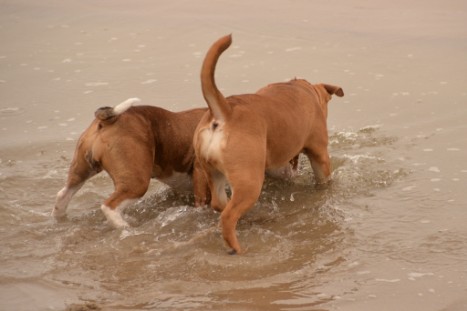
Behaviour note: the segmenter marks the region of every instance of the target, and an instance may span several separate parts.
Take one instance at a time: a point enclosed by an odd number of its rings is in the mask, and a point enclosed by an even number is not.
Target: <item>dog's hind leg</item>
[[[230,175],[231,179],[232,195],[231,199],[221,214],[221,224],[223,237],[227,244],[232,250],[229,254],[239,254],[243,252],[242,248],[240,246],[236,233],[236,225],[241,216],[254,206],[260,195],[262,186],[264,179],[264,171],[260,165],[257,169],[249,170],[247,175],[245,172],[237,173],[234,175]]]
[[[114,184],[114,192],[102,203],[101,208],[110,223],[116,228],[120,228],[128,226],[127,222],[123,219],[121,214],[123,210],[145,194],[148,189],[153,169],[153,156],[152,149],[140,144],[136,143],[134,138],[122,136],[119,144],[114,146],[106,152],[102,160],[103,167],[108,173],[112,179]]]
[[[150,180],[150,176],[143,178],[137,175],[131,175],[126,178],[119,176],[119,179],[114,179],[115,190],[108,199],[107,198],[101,206],[101,209],[113,227],[118,228],[128,227],[128,223],[123,219],[122,214],[123,210],[135,202],[145,194],[149,186]],[[134,172],[138,175],[139,172]]]

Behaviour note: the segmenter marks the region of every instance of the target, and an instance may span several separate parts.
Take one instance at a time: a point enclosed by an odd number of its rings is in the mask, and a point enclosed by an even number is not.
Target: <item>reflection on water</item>
[[[8,278],[7,284],[14,284],[23,290],[27,289],[26,283],[45,284],[37,287],[48,292],[50,287],[69,299],[65,301],[71,310],[78,307],[88,308],[179,309],[204,309],[206,304],[213,307],[243,308],[254,298],[260,305],[262,299],[269,309],[294,309],[295,305],[312,307],[336,299],[318,290],[323,279],[347,262],[346,251],[355,239],[353,230],[348,226],[348,202],[354,198],[371,196],[379,189],[387,187],[410,174],[407,168],[390,165],[381,155],[382,149],[396,142],[396,138],[386,137],[375,128],[367,128],[354,132],[337,132],[330,137],[334,181],[326,189],[317,189],[313,183],[312,171],[305,157],[300,157],[300,172],[292,182],[271,179],[266,181],[259,203],[239,222],[238,233],[248,250],[243,256],[227,256],[218,227],[218,214],[207,208],[194,208],[191,194],[179,194],[157,182],[153,183],[148,195],[126,211],[125,216],[133,227],[122,231],[111,229],[98,207],[112,187],[110,179],[104,174],[91,179],[70,204],[68,219],[57,223],[49,216],[54,195],[63,182],[70,155],[57,153],[48,154],[49,146],[37,146],[32,150],[13,150],[2,156],[1,197],[0,217],[2,238],[2,275]],[[32,289],[28,294],[32,300],[42,295],[41,291]],[[61,305],[64,301],[51,297],[52,304]]]

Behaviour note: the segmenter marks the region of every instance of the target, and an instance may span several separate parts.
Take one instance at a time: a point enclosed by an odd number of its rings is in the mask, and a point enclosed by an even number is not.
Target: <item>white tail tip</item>
[[[116,106],[113,110],[115,115],[118,115],[126,111],[127,110],[136,103],[140,102],[141,100],[138,98],[130,98]]]

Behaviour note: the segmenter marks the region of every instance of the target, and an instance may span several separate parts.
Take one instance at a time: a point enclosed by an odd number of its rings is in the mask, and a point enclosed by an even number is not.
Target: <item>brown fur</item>
[[[104,211],[117,212],[117,208],[125,206],[125,202],[132,202],[146,194],[151,177],[164,181],[169,179],[176,173],[184,173],[192,176],[199,203],[208,198],[206,183],[203,174],[199,174],[193,167],[194,155],[192,144],[194,129],[207,109],[196,109],[175,113],[157,107],[145,106],[136,106],[116,115],[111,107],[106,107],[98,109],[95,114],[96,118],[80,137],[69,170],[65,187],[57,195],[57,200],[53,212],[56,217],[64,216],[66,208],[73,195],[78,191],[87,179],[104,170],[109,174],[113,181],[115,187],[114,191],[104,202],[102,207]],[[115,221],[105,213],[114,226],[119,227],[127,225],[121,218]]]
[[[211,193],[211,206],[221,212],[221,223],[223,236],[228,246],[236,253],[242,253],[236,234],[236,224],[240,217],[255,204],[260,194],[264,178],[265,170],[283,167],[296,159],[296,155],[302,152],[308,156],[318,182],[325,183],[330,179],[331,172],[329,155],[327,150],[328,138],[326,121],[327,115],[327,104],[332,95],[344,96],[341,87],[324,84],[313,85],[305,80],[297,79],[288,82],[271,84],[252,94],[236,95],[225,98],[218,90],[214,80],[215,67],[220,54],[231,45],[231,36],[226,36],[215,42],[208,52],[202,67],[201,78],[203,94],[210,109],[202,118],[195,132],[194,139],[195,152],[200,166],[206,173]],[[228,201],[224,188],[227,181],[232,189],[232,196]]]

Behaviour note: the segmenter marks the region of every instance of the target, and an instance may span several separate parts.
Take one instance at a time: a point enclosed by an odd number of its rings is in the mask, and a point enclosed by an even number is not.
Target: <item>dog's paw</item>
[[[227,252],[228,255],[242,255],[246,253],[248,249],[249,248],[242,248],[236,249],[230,248]]]
[[[329,175],[329,177],[323,180],[317,180],[315,184],[315,188],[319,190],[323,190],[329,188],[332,184],[333,181],[331,177]]]
[[[58,220],[61,219],[66,218],[66,210],[62,208],[56,206],[52,209],[51,216]]]
[[[114,209],[111,208],[103,204],[101,207],[101,209],[109,222],[114,228],[118,229],[122,229],[130,227],[128,223],[123,219],[121,214],[118,210]]]

